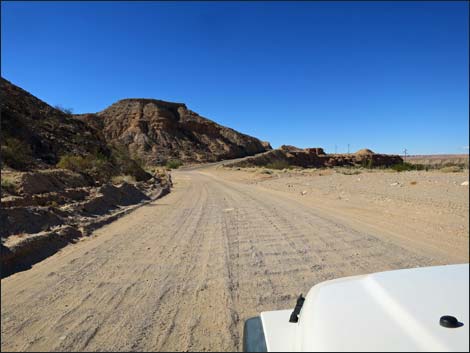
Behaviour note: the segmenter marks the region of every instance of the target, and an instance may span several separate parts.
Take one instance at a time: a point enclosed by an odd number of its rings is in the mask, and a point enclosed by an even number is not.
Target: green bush
[[[69,155],[66,155],[62,156],[57,164],[57,167],[63,169],[71,170],[71,171],[80,173],[81,172],[85,172],[91,169],[92,167],[92,163],[90,159],[82,156]]]
[[[414,165],[409,163],[403,162],[404,163],[399,163],[391,166],[391,170],[392,169],[398,172],[407,171],[416,170],[415,166]]]
[[[10,194],[16,194],[17,192],[17,186],[13,181],[8,178],[4,176],[2,176],[1,179],[1,184],[2,194],[3,196],[3,191],[5,191]]]
[[[90,154],[86,156],[72,155],[66,155],[62,156],[57,164],[57,167],[79,173],[86,174],[92,177],[96,180],[104,182],[109,181],[114,176],[119,174],[119,170],[109,158],[102,154],[99,153],[95,155]]]
[[[2,142],[1,150],[1,154],[2,162],[14,169],[22,170],[28,167],[33,161],[31,148],[28,144],[15,138],[5,138]]]
[[[420,171],[424,170],[427,171],[431,169],[433,169],[433,167],[429,165],[419,164],[415,164],[404,162],[402,163],[396,164],[391,166],[390,168],[398,172],[405,171],[411,171],[415,170],[416,171]]]
[[[416,168],[414,169],[419,171],[423,170],[428,171],[431,167],[429,165],[419,164],[414,164],[412,165]]]
[[[268,163],[265,167],[269,169],[288,169],[290,166],[288,162],[286,161],[273,161],[275,162]]]
[[[175,160],[168,160],[166,164],[166,167],[169,169],[177,169],[181,166],[183,165],[182,161],[181,161],[177,159],[173,159]]]

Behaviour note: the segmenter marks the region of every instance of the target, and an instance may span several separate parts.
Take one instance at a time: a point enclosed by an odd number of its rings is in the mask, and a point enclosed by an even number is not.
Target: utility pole
[[[348,143],[347,147],[348,145],[348,152],[347,152],[349,155],[350,151],[350,144]]]
[[[337,154],[337,145],[335,143],[335,154]]]
[[[406,164],[407,151],[406,147],[403,152],[404,152],[404,161]]]

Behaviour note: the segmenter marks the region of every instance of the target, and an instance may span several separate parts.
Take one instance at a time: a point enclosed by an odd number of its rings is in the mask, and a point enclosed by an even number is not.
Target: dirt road
[[[392,269],[451,263],[468,262],[468,251],[451,251],[422,237],[412,238],[391,230],[380,229],[373,217],[357,218],[334,212],[334,204],[318,201],[305,202],[296,195],[226,178],[213,167],[208,169],[179,171],[174,174],[175,187],[171,194],[95,232],[93,236],[68,247],[25,272],[18,273],[2,280],[1,350],[116,351],[180,350],[240,350],[243,320],[264,310],[280,309],[292,307],[298,294],[305,293],[313,285],[321,281],[338,277]],[[468,246],[468,238],[461,243]]]

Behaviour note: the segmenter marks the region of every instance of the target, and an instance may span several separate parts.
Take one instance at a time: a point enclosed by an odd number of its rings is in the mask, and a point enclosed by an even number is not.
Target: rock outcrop
[[[322,148],[313,148],[301,149],[294,146],[283,145],[279,149],[275,149],[255,156],[245,158],[236,162],[226,164],[226,166],[240,167],[265,166],[279,162],[285,165],[308,168],[316,168],[340,166],[386,167],[401,163],[403,162],[402,157],[395,155],[377,154],[370,150],[364,149],[352,154],[326,154]]]
[[[108,144],[126,145],[132,156],[136,156],[151,164],[161,164],[171,159],[178,159],[184,162],[210,162],[247,156],[267,151],[271,149],[270,143],[261,141],[256,138],[240,133],[230,128],[224,127],[189,110],[184,103],[174,103],[151,99],[125,99],[117,102],[99,113],[78,115],[74,117],[87,123],[102,132]]]

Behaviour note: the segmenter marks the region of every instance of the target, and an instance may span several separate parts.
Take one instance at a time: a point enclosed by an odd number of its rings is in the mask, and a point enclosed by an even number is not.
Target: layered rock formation
[[[125,99],[117,102],[101,112],[93,114],[70,115],[49,105],[1,77],[0,82],[2,95],[1,104],[2,115],[1,128],[3,162],[16,169],[47,168],[56,164],[63,155],[86,156],[92,155],[112,159],[113,147],[126,148],[131,156],[150,164],[162,164],[171,159],[178,159],[184,162],[210,162],[252,155],[270,150],[271,146],[267,143],[218,124],[200,116],[181,103],[174,103],[151,99]],[[27,161],[8,161],[8,144],[13,144],[12,150],[18,150],[18,144],[31,158]]]
[[[244,167],[257,166],[264,166],[278,162],[281,162],[286,165],[309,168],[316,168],[340,166],[386,167],[403,162],[402,157],[395,155],[377,154],[370,150],[364,149],[352,154],[326,154],[322,148],[313,148],[301,149],[294,146],[283,145],[278,149],[272,150],[252,157],[248,157],[234,163],[226,164],[228,166]]]
[[[174,103],[151,99],[125,99],[117,102],[106,109],[96,114],[86,114],[75,116],[80,120],[86,122],[103,133],[104,137],[109,144],[126,145],[131,155],[136,156],[151,164],[161,164],[171,159],[178,159],[184,162],[210,162],[247,156],[271,150],[269,143],[261,141],[256,138],[240,133],[230,128],[225,127],[205,118],[190,110],[183,103]]]

